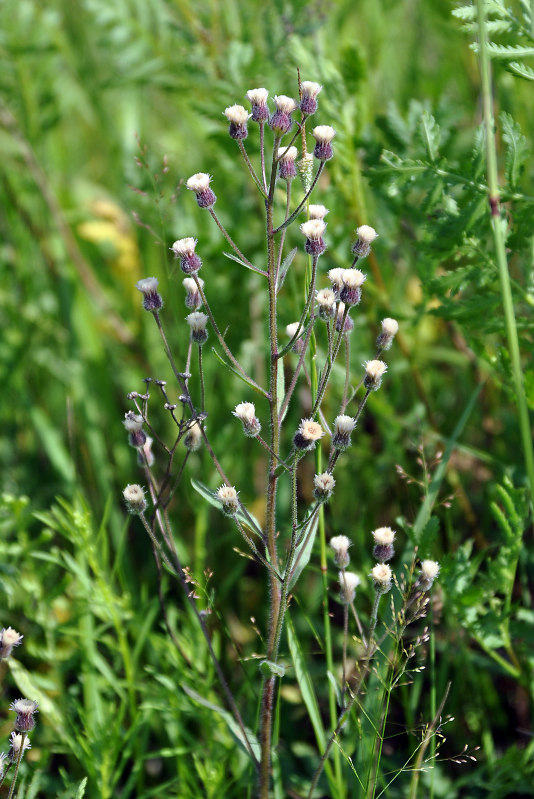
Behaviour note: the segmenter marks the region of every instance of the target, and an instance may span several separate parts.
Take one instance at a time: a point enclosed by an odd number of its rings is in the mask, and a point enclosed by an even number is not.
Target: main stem
[[[486,18],[483,0],[477,0],[477,8],[479,43],[479,58],[481,75],[487,155],[487,165],[490,211],[495,251],[499,271],[508,345],[512,370],[512,374],[518,410],[520,432],[527,475],[530,486],[531,503],[534,503],[534,450],[530,426],[528,407],[525,395],[516,322],[506,253],[505,234],[505,224],[500,212],[500,199],[498,179],[496,146],[494,128],[490,61],[487,45]]]
[[[273,226],[273,203],[276,174],[275,155],[278,149],[279,139],[274,142],[269,192],[266,201],[266,223],[268,270],[269,308],[270,372],[269,407],[270,411],[270,451],[266,511],[266,527],[267,551],[272,565],[276,568],[277,562],[276,531],[276,495],[277,483],[276,470],[278,463],[280,444],[278,401],[278,370],[283,367],[278,358],[278,350],[276,320],[277,301],[276,284],[276,259]],[[272,675],[264,679],[262,693],[260,727],[260,741],[261,749],[259,779],[259,799],[268,799],[269,793],[273,704],[275,689],[275,677]],[[281,585],[271,572],[269,576],[270,594],[269,623],[267,653],[267,660],[272,661],[277,657],[277,631],[281,600]]]

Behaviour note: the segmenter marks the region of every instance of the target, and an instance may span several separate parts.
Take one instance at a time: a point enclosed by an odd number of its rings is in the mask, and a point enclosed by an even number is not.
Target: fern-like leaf
[[[519,125],[510,114],[503,112],[499,116],[502,128],[502,135],[506,148],[506,157],[505,168],[507,181],[511,188],[515,189],[518,183],[529,153],[528,141],[522,133]]]

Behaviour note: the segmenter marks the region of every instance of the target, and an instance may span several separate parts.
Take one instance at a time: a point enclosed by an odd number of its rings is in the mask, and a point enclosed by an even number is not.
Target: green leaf
[[[287,633],[289,649],[295,670],[297,680],[315,735],[316,740],[320,751],[324,751],[326,745],[327,739],[313,685],[313,681],[308,671],[301,647],[294,629],[289,612],[286,614],[287,624]]]
[[[319,513],[315,513],[310,526],[306,531],[301,542],[296,549],[294,563],[289,583],[290,590],[295,585],[303,570],[309,562],[312,553],[318,526]]]
[[[419,129],[419,133],[431,162],[435,163],[439,155],[440,129],[433,115],[424,109],[421,119],[421,123]]]
[[[240,504],[239,508],[236,515],[241,524],[263,540],[263,535],[261,527],[259,523],[252,514],[251,514]],[[191,483],[194,489],[210,504],[220,510],[221,508],[221,502],[218,498],[216,492],[210,489],[202,483],[192,478]]]
[[[249,758],[250,754],[242,730],[235,720],[231,713],[207,700],[183,682],[182,681],[181,686],[187,695],[199,704],[215,712],[224,720],[233,736],[246,753]],[[245,727],[245,733],[251,748],[256,758],[259,762],[261,758],[261,747],[254,733]]]
[[[500,45],[490,42],[488,45],[488,51],[493,58],[498,58],[509,59],[530,57],[534,56],[534,47],[529,47],[518,45]]]
[[[509,113],[502,112],[499,117],[502,128],[502,137],[506,147],[505,171],[507,180],[511,188],[515,189],[519,181],[525,163],[529,153],[529,148],[527,139],[522,133],[519,125]]]
[[[280,267],[278,275],[276,290],[277,294],[279,292],[283,285],[290,266],[291,266],[297,252],[298,252],[298,248],[294,247],[288,254],[284,259]]]
[[[240,372],[223,358],[217,351],[213,346],[212,351],[221,364],[223,365],[243,382],[251,388],[258,393],[262,394],[264,397],[263,391]]]
[[[266,660],[262,660],[259,665],[260,670],[264,677],[268,678],[272,676],[276,676],[282,678],[285,674],[285,668],[282,664],[276,663],[272,661]]]
[[[283,364],[280,360],[278,363],[277,378],[277,414],[279,414],[282,404],[284,400],[285,392],[285,376],[284,371]],[[287,412],[289,406],[288,402],[284,415],[280,420],[281,423]]]
[[[253,268],[248,264],[238,257],[230,253],[224,252],[223,251],[223,255],[228,258],[236,262],[250,270],[257,273],[258,272],[258,268]]]
[[[534,81],[534,69],[526,65],[519,62],[514,61],[505,65],[505,69],[510,72],[517,76],[530,81]]]

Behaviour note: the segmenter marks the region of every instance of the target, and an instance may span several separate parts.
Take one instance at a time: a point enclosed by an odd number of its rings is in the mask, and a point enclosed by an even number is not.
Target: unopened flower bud
[[[136,287],[143,295],[143,306],[145,310],[152,312],[157,311],[163,307],[163,299],[157,290],[158,284],[158,279],[154,277],[149,277],[141,280],[136,283]]]
[[[305,251],[312,256],[319,256],[325,251],[326,247],[322,237],[327,225],[322,220],[316,219],[312,219],[300,225],[300,230],[306,238]]]
[[[208,336],[207,329],[208,316],[201,312],[193,312],[186,317],[187,322],[190,327],[192,339],[194,341],[201,347],[207,340]]]
[[[247,402],[243,402],[236,406],[233,415],[241,421],[243,425],[243,430],[246,436],[251,437],[255,437],[261,432],[261,424],[255,414],[255,407],[253,403]]]
[[[24,637],[11,627],[3,628],[0,632],[0,661],[9,658],[12,652],[13,647],[20,645],[23,638]]]
[[[336,310],[336,297],[334,292],[330,289],[325,288],[318,291],[316,295],[316,299],[318,306],[320,317],[325,321],[334,317]]]
[[[294,437],[293,442],[296,448],[303,451],[314,449],[316,442],[325,434],[320,424],[310,419],[303,419]]]
[[[269,116],[269,111],[267,105],[268,91],[264,88],[258,88],[247,91],[246,95],[252,107],[252,119],[257,122],[264,122],[268,120]]]
[[[332,495],[335,484],[335,480],[332,474],[328,472],[314,475],[314,496],[317,501],[323,503],[327,501]]]
[[[283,136],[290,128],[292,124],[291,114],[295,111],[297,104],[292,98],[282,95],[273,97],[276,109],[269,122],[271,128],[277,138]]]
[[[137,484],[128,484],[123,491],[123,496],[128,512],[134,515],[143,514],[147,507],[147,502],[143,488]]]
[[[341,569],[346,569],[350,562],[350,557],[348,553],[348,550],[351,545],[351,541],[346,535],[338,535],[330,539],[329,545],[332,549],[334,553],[334,562],[337,567]]]
[[[221,501],[223,512],[227,515],[232,516],[236,514],[239,508],[238,493],[234,487],[226,485],[222,485],[217,492],[217,498]]]
[[[392,582],[392,572],[390,567],[384,563],[378,563],[373,568],[370,575],[373,579],[375,591],[380,594],[388,592],[390,590]]]
[[[329,212],[327,208],[323,205],[319,204],[313,204],[309,206],[308,211],[309,219],[317,219],[324,220],[324,218]]]
[[[197,421],[193,421],[190,425],[185,434],[183,441],[184,441],[184,445],[190,452],[194,452],[198,450],[202,443],[202,434],[200,426]]]
[[[351,442],[350,436],[356,425],[356,421],[353,417],[346,415],[340,415],[336,417],[334,424],[334,435],[332,439],[332,444],[335,449],[339,450],[343,450],[349,447]]]
[[[295,162],[298,154],[297,148],[293,146],[289,147],[282,147],[278,148],[279,168],[279,174],[281,179],[287,180],[291,180],[297,175],[297,171]]]
[[[13,731],[10,736],[10,748],[8,754],[8,759],[12,764],[19,762],[21,747],[23,754],[27,749],[31,748],[31,744],[27,735],[24,736],[20,733]]]
[[[421,573],[416,583],[416,587],[423,592],[429,591],[438,575],[440,570],[440,567],[438,562],[430,560],[423,560],[421,563]]]
[[[352,252],[359,258],[365,257],[370,253],[372,243],[378,236],[377,232],[371,227],[367,225],[363,225],[357,228],[356,233],[358,237],[357,241],[352,245]]]
[[[197,284],[193,278],[185,278],[182,283],[186,291],[185,304],[189,309],[197,310],[202,306],[203,302]],[[204,285],[204,281],[198,277],[198,283],[202,289]]]
[[[366,279],[366,277],[360,270],[351,268],[342,270],[342,274],[341,278],[342,282],[342,286],[340,292],[340,299],[348,306],[355,306],[360,302],[361,296],[361,287]]]
[[[340,571],[338,576],[340,587],[340,600],[345,604],[351,603],[355,597],[355,590],[360,584],[360,578],[355,573],[343,571]]]
[[[372,534],[375,544],[373,550],[373,556],[379,562],[384,563],[392,559],[395,553],[393,543],[395,539],[395,531],[388,527],[380,527],[373,531]]]
[[[316,141],[316,144],[314,150],[314,157],[323,162],[333,158],[333,149],[331,143],[336,134],[335,130],[330,126],[322,125],[314,128],[312,134]]]
[[[230,123],[229,130],[230,137],[236,140],[242,140],[246,138],[248,134],[247,125],[249,115],[246,109],[240,105],[233,105],[225,109],[224,114]]]
[[[307,116],[315,113],[317,109],[317,97],[323,87],[319,84],[311,81],[303,81],[301,84],[301,88],[302,96],[300,104],[300,108],[303,114]]]
[[[180,267],[185,274],[190,274],[198,272],[202,265],[202,261],[195,251],[197,239],[191,237],[187,237],[174,242],[171,248],[175,256],[180,259]]]
[[[10,709],[17,714],[15,722],[15,729],[19,732],[28,732],[34,729],[36,723],[33,715],[37,712],[38,703],[27,699],[21,698],[11,703]]]
[[[187,180],[186,185],[187,188],[195,192],[197,203],[200,208],[212,208],[216,201],[216,196],[210,187],[211,177],[208,173],[196,173]]]
[[[383,375],[387,369],[387,364],[380,360],[371,360],[364,363],[365,370],[364,383],[365,388],[373,391],[379,389],[381,384]]]
[[[146,442],[146,435],[142,429],[143,423],[143,416],[136,414],[132,411],[128,411],[125,416],[123,423],[129,435],[129,444],[136,449],[144,446]]]
[[[336,324],[336,331],[340,332],[343,327],[343,333],[346,334],[350,333],[354,329],[354,324],[348,313],[345,317],[345,309],[346,307],[344,303],[340,302],[337,307]]]
[[[377,339],[377,347],[386,351],[390,349],[394,338],[398,331],[399,325],[395,319],[389,318],[384,318],[381,323],[382,330]]]

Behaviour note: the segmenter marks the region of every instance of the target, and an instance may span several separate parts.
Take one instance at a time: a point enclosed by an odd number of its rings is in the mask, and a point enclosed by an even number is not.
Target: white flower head
[[[340,587],[340,598],[343,603],[349,603],[354,600],[356,588],[360,585],[361,579],[353,572],[340,571],[338,576]]]
[[[254,89],[248,90],[246,94],[247,98],[252,105],[265,105],[269,94],[268,90],[264,88],[258,88]]]
[[[192,237],[187,237],[178,240],[174,242],[171,249],[177,257],[190,256],[194,254],[196,246],[198,240]]]
[[[279,160],[292,162],[295,161],[298,155],[298,151],[295,146],[287,147],[282,147],[278,148],[277,156]]]
[[[212,177],[206,173],[196,173],[189,178],[186,183],[187,189],[191,190],[197,193],[205,191],[209,188]]]
[[[310,240],[319,241],[324,233],[326,228],[326,225],[322,219],[310,219],[300,225],[300,230],[306,238]]]
[[[245,108],[242,105],[236,104],[225,109],[224,114],[228,121],[236,125],[243,125],[247,122],[249,118],[249,114]]]
[[[319,144],[327,144],[331,142],[335,136],[336,132],[333,127],[325,125],[321,125],[314,128],[312,132],[312,135],[316,140]]]
[[[279,95],[274,97],[274,102],[278,111],[284,114],[290,114],[296,109],[297,105],[294,99],[289,97],[285,95]]]
[[[318,204],[311,204],[308,210],[310,219],[318,219],[322,220],[330,212],[324,205]]]

